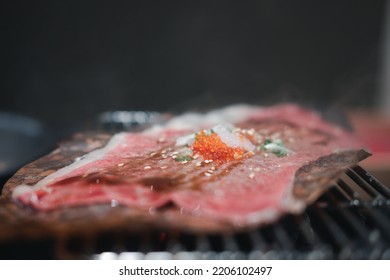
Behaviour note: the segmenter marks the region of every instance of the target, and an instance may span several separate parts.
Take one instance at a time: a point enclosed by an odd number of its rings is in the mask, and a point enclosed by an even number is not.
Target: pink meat
[[[267,108],[255,107],[240,108],[238,116],[231,116],[234,112],[234,107],[214,119],[208,115],[200,116],[196,122],[190,124],[185,116],[177,117],[163,127],[153,128],[141,133],[121,133],[114,135],[105,147],[94,151],[77,160],[72,164],[53,173],[33,186],[20,185],[14,190],[13,199],[23,204],[39,210],[46,210],[83,205],[100,204],[122,205],[147,209],[154,209],[172,203],[183,213],[240,224],[255,223],[272,220],[281,213],[300,211],[304,206],[301,201],[294,198],[292,191],[296,171],[301,167],[323,156],[343,150],[361,148],[361,144],[351,135],[340,128],[325,122],[315,113],[290,104]],[[235,126],[243,128],[253,128],[265,138],[279,136],[293,152],[287,156],[279,157],[271,153],[257,152],[251,157],[218,165],[210,162],[195,160],[185,163],[179,162],[172,158],[176,138],[202,128],[208,128],[224,120],[226,117],[230,123],[235,119]]]

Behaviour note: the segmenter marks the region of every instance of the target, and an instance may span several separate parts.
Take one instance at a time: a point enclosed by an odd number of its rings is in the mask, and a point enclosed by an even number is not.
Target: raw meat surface
[[[21,185],[15,188],[12,195],[14,200],[23,205],[44,211],[75,206],[97,204],[109,204],[114,207],[120,205],[154,211],[171,203],[183,213],[241,225],[254,224],[272,221],[284,213],[298,213],[314,198],[309,194],[316,193],[316,197],[325,190],[336,175],[366,157],[368,153],[361,153],[362,144],[346,131],[323,120],[315,113],[290,104],[266,108],[242,105],[232,106],[204,114],[191,113],[176,117],[163,126],[157,126],[140,133],[119,133],[113,136],[106,146],[79,158],[73,163],[51,174],[33,186]],[[177,146],[177,139],[196,133],[191,141],[199,141],[199,131],[208,130],[214,133],[211,128],[222,123],[233,124],[240,138],[247,137],[253,143],[244,147],[257,147],[252,152],[240,147],[231,147],[218,143],[208,148],[216,154],[229,155],[225,158],[207,158],[210,154],[186,154],[195,144]],[[319,162],[328,162],[323,167],[317,168],[314,178],[305,175],[310,181],[310,186],[305,190],[305,179],[297,178],[297,174],[303,174],[302,169],[308,166],[318,166]],[[297,183],[308,194],[299,196],[294,193],[294,187]],[[321,175],[324,171],[329,171],[329,157],[335,170]],[[234,150],[234,158],[229,152]],[[203,134],[207,141],[209,135]],[[278,149],[282,147],[283,154]]]

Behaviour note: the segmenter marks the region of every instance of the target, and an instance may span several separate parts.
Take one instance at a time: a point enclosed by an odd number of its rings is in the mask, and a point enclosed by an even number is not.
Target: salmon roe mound
[[[231,147],[227,145],[222,141],[217,133],[212,133],[208,136],[205,131],[200,131],[196,136],[195,142],[193,143],[192,148],[194,154],[200,154],[206,160],[213,160],[214,163],[221,164],[232,160],[236,160],[242,158],[245,152],[242,148],[236,147]]]

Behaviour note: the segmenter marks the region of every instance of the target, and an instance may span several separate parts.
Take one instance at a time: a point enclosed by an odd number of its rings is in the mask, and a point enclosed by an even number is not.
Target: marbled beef
[[[23,205],[44,211],[83,205],[102,204],[120,205],[148,210],[158,211],[161,207],[172,204],[184,215],[192,215],[240,225],[255,224],[272,221],[284,213],[297,213],[326,190],[341,172],[368,156],[362,149],[362,144],[346,131],[321,119],[317,113],[289,104],[266,108],[242,105],[232,106],[204,114],[190,113],[174,118],[163,126],[155,126],[143,132],[133,133],[124,132],[113,135],[107,145],[83,156],[71,164],[51,174],[33,186],[21,185],[15,188],[12,195],[13,200]]]

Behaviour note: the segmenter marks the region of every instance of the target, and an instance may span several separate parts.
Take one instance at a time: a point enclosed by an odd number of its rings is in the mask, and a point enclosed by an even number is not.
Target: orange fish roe
[[[218,134],[216,133],[212,133],[208,136],[205,131],[200,131],[196,136],[195,142],[192,145],[192,149],[194,154],[200,154],[206,160],[211,160],[218,164],[224,163],[232,160],[236,160],[242,158],[245,152],[242,148],[236,147],[231,147],[222,142]]]

